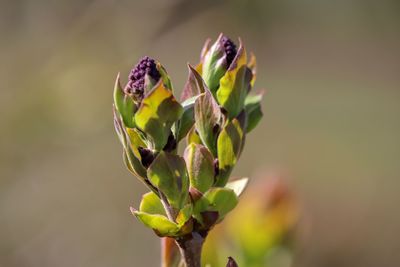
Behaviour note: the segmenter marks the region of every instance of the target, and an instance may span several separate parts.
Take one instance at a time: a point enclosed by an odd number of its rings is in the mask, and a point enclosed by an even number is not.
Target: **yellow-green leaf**
[[[167,89],[162,82],[159,82],[145,97],[135,115],[135,122],[138,128],[145,132],[154,145],[154,148],[159,151],[166,145],[171,129],[172,124],[181,117],[183,110],[181,105],[176,100],[172,94],[171,90]]]
[[[177,141],[178,142],[184,138],[188,133],[193,126],[194,124],[194,106],[195,102],[199,95],[197,95],[187,99],[181,104],[183,108],[183,113],[176,125],[176,134],[175,134]]]
[[[132,212],[136,217],[141,222],[148,227],[153,229],[158,235],[163,237],[166,236],[175,236],[180,229],[176,223],[172,222],[166,217],[163,215],[150,214],[148,213],[137,211],[132,210]]]
[[[146,213],[153,214],[157,214],[166,216],[166,213],[164,208],[159,197],[153,192],[148,192],[142,196],[142,199],[139,210]]]
[[[198,144],[202,144],[202,142],[199,136],[196,131],[195,127],[193,126],[188,133],[187,136],[186,140],[188,145],[192,143]]]
[[[246,97],[245,104],[245,108],[247,119],[247,125],[246,132],[250,132],[252,130],[257,126],[261,119],[263,115],[261,108],[262,94],[261,92],[261,94],[253,95],[249,95]]]
[[[124,161],[128,169],[132,172],[137,176],[143,180],[147,175],[145,168],[141,165],[141,157],[137,147],[133,144],[128,136],[127,130],[124,126],[117,112],[114,112],[114,124],[116,131],[123,146],[123,153]]]
[[[162,80],[165,87],[172,91],[173,88],[172,85],[170,78],[165,69],[160,62],[157,62],[156,67],[159,72],[161,76],[161,80]]]
[[[196,96],[205,92],[205,88],[206,86],[201,76],[192,66],[188,65],[189,72],[188,76],[187,81],[183,89],[181,97],[181,101],[184,101],[191,98]]]
[[[184,153],[184,156],[186,163],[191,186],[195,188],[199,191],[203,193],[205,192],[213,185],[214,181],[215,172],[214,170],[213,157],[209,150],[205,147],[199,144],[191,143],[187,147]]]
[[[216,183],[217,186],[224,186],[229,178],[231,172],[237,161],[241,151],[244,134],[239,121],[236,118],[227,122],[225,125],[218,138],[218,152],[219,168],[219,172]]]
[[[217,150],[216,149],[217,132],[215,132],[215,127],[218,127],[221,120],[221,112],[219,107],[217,103],[209,90],[207,90],[196,99],[194,113],[195,119],[195,126],[199,136],[205,146],[211,151],[213,155],[216,155]]]
[[[221,221],[227,213],[234,209],[238,202],[238,199],[236,195],[233,190],[226,188],[219,188],[215,187],[217,188],[212,188],[205,193],[202,198],[195,202],[193,215],[198,221],[202,222],[202,212],[210,211],[214,211],[218,212],[218,221]]]
[[[216,95],[219,104],[226,109],[228,113],[228,117],[231,119],[237,116],[241,111],[243,109],[245,98],[250,88],[250,83],[252,76],[250,69],[246,65],[247,61],[246,52],[242,44],[240,45],[237,56],[225,74],[220,80],[220,85]]]
[[[136,105],[135,104],[132,97],[124,93],[122,88],[121,87],[119,74],[118,73],[116,80],[114,88],[114,104],[116,108],[116,109],[121,116],[124,124],[127,127],[134,127],[134,113],[136,109]]]
[[[146,145],[143,140],[138,131],[136,128],[126,128],[127,133],[132,144],[133,144],[138,147],[139,146],[146,147]]]
[[[146,178],[147,174],[146,170],[141,163],[140,158],[137,158],[133,152],[132,147],[127,147],[127,149],[124,149],[123,158],[125,164],[128,169],[129,170],[143,181]]]
[[[161,151],[154,160],[147,170],[148,178],[153,185],[160,189],[161,192],[165,195],[171,206],[178,210],[182,208],[186,203],[188,196],[189,180],[184,159],[182,157],[165,152]]]
[[[181,227],[182,226],[191,218],[193,211],[193,207],[191,203],[186,205],[181,209],[177,216],[176,220],[177,224]]]
[[[209,89],[214,95],[219,85],[219,81],[223,76],[227,69],[227,65],[225,51],[224,47],[222,42],[223,34],[220,34],[218,38],[214,44],[206,51],[202,57],[201,64],[201,74],[205,82]]]
[[[249,69],[250,69],[252,73],[251,86],[252,87],[254,86],[256,78],[257,72],[257,63],[255,55],[252,53],[250,53],[250,58],[248,64],[247,64]]]
[[[244,178],[243,178],[228,182],[226,185],[226,188],[232,189],[238,197],[241,195],[246,188],[248,184],[249,179],[246,177]]]

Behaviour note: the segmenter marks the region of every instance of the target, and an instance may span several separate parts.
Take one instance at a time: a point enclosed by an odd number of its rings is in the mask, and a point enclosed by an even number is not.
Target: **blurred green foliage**
[[[305,211],[311,219],[311,233],[295,259],[295,266],[346,266],[353,267],[398,266],[400,261],[397,251],[400,245],[396,235],[400,219],[395,204],[399,202],[400,150],[399,100],[400,70],[399,3],[393,0],[309,1],[223,1],[213,6],[180,10],[175,2],[150,0],[145,2],[119,1],[20,1],[2,0],[0,6],[0,169],[0,265],[9,267],[84,266],[159,266],[159,243],[150,231],[143,231],[142,226],[132,218],[127,203],[137,204],[144,189],[122,166],[118,141],[113,132],[111,104],[113,78],[120,70],[127,70],[144,54],[157,57],[167,68],[176,88],[182,88],[186,79],[185,64],[198,62],[199,43],[221,31],[231,36],[241,36],[246,42],[246,47],[257,54],[258,64],[257,85],[266,85],[266,96],[263,104],[265,117],[257,131],[251,133],[235,174],[240,177],[262,167],[271,170],[288,170],[304,202]],[[185,15],[183,20],[175,22],[173,13]],[[168,30],[159,30],[173,18]],[[121,73],[123,81],[129,73]]]
[[[288,267],[293,266],[293,259],[295,255],[296,247],[296,241],[300,236],[300,231],[297,230],[300,219],[300,204],[292,189],[286,183],[283,179],[276,176],[270,176],[263,174],[261,178],[244,192],[238,207],[228,219],[222,225],[211,231],[206,242],[203,255],[203,261],[210,266],[224,266],[226,259],[229,255],[235,255],[235,259],[239,266],[254,267],[266,267],[270,266],[279,267]]]

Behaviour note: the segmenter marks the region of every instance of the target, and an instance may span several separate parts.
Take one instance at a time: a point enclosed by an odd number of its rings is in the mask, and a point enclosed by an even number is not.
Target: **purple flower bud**
[[[228,257],[228,262],[226,266],[227,267],[238,267],[237,263],[235,261],[232,257]]]
[[[234,43],[231,39],[226,36],[223,36],[221,40],[225,50],[226,57],[228,68],[234,59],[237,53],[236,45]]]
[[[146,74],[150,76],[154,81],[156,83],[160,79],[161,75],[157,69],[155,60],[147,56],[145,56],[138,62],[132,70],[129,76],[130,81],[125,88],[125,94],[132,94],[140,101],[143,97],[145,89],[145,78]]]
[[[233,63],[238,52],[235,43],[229,38],[221,33],[218,38],[216,42],[208,49],[202,60],[202,76],[206,84],[210,90],[214,95],[218,89],[220,79],[225,75],[226,71],[230,68]]]

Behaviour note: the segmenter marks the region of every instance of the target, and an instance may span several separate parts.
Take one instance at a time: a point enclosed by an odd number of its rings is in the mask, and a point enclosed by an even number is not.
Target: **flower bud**
[[[217,89],[219,85],[219,81],[224,75],[227,70],[233,61],[237,53],[236,46],[232,40],[222,34],[221,33],[217,40],[207,52],[204,57],[202,72],[203,77],[206,84],[210,90],[214,93]]]
[[[237,51],[236,46],[232,40],[225,36],[223,36],[221,40],[222,43],[224,47],[226,56],[227,65],[228,69],[231,64],[237,53]]]
[[[228,257],[228,262],[226,266],[227,267],[238,267],[237,263],[235,261],[232,257]]]
[[[213,226],[221,222],[238,204],[238,198],[248,183],[246,178],[227,183],[231,173],[239,158],[244,146],[246,133],[255,127],[261,117],[260,97],[246,98],[254,82],[255,60],[248,64],[245,49],[239,37],[238,47],[227,37],[221,34],[212,46],[208,40],[202,50],[200,63],[194,68],[189,65],[189,77],[183,91],[181,104],[175,97],[170,77],[161,63],[146,56],[141,59],[131,71],[126,86],[122,88],[118,75],[114,88],[114,119],[116,131],[122,144],[124,161],[128,170],[146,184],[151,191],[143,196],[138,210],[131,208],[132,213],[144,224],[155,231],[158,236],[175,238],[177,242],[195,234],[204,239]],[[178,144],[186,136],[188,143],[182,158],[179,154]],[[237,267],[235,261],[230,257],[227,267]]]
[[[124,90],[125,93],[133,96],[138,103],[143,99],[145,92],[149,91],[159,80],[161,76],[157,68],[157,64],[153,58],[146,56],[141,59],[131,71],[129,76],[129,80]]]

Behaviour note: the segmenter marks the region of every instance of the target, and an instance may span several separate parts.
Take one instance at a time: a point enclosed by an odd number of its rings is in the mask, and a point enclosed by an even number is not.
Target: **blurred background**
[[[208,36],[215,40],[221,31],[233,38],[240,36],[258,59],[257,89],[266,89],[263,110],[265,115],[261,124],[247,139],[247,144],[234,175],[254,177],[252,184],[269,172],[284,174],[301,205],[300,239],[292,266],[322,267],[339,266],[357,267],[400,266],[400,214],[398,205],[400,198],[400,2],[396,0],[299,1],[279,0],[128,1],[96,0],[90,1],[0,0],[0,267],[159,266],[159,240],[154,234],[133,218],[129,211],[129,205],[138,205],[144,186],[129,174],[122,163],[121,148],[113,129],[111,106],[113,85],[116,75],[120,71],[125,82],[131,68],[142,55],[149,55],[161,61],[171,75],[177,92],[181,91],[187,76],[186,62],[196,64],[204,41]]]

